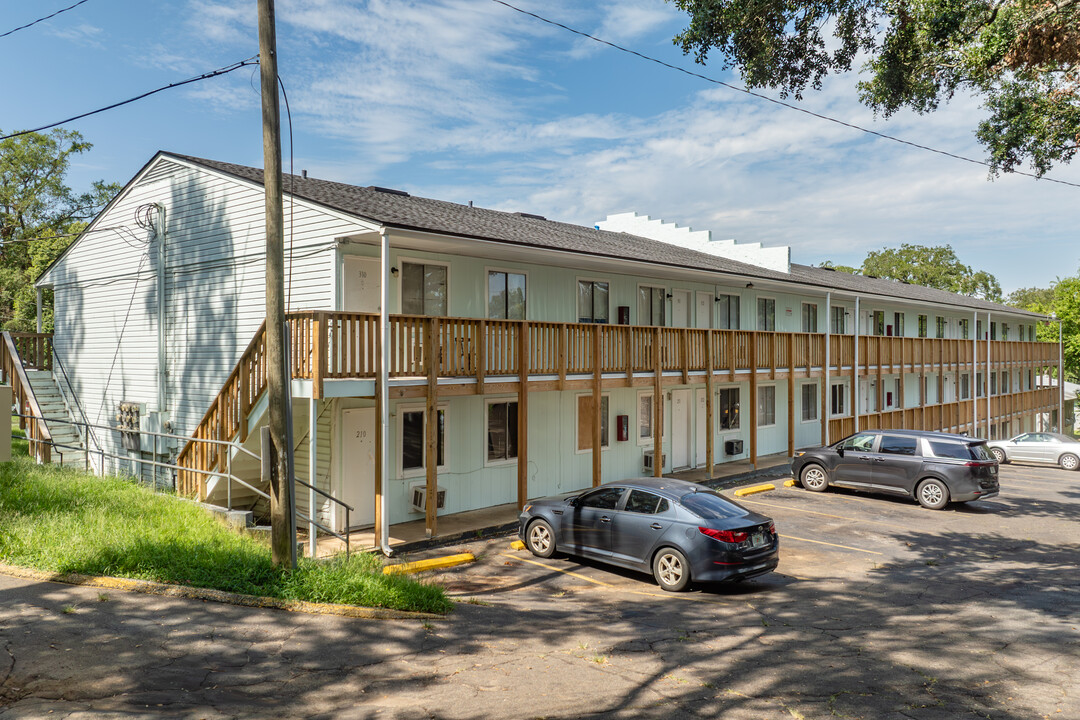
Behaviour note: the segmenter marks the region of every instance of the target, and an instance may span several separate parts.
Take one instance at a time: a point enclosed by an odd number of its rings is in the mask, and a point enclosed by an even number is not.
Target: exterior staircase
[[[26,374],[29,380],[54,444],[50,457],[52,463],[67,466],[84,467],[87,461],[85,447],[76,426],[65,421],[73,420],[51,371],[26,369]]]

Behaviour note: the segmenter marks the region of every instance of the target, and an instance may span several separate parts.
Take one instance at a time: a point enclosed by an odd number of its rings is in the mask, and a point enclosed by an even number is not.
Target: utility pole
[[[270,462],[262,464],[270,468],[272,562],[277,566],[286,565],[295,566],[295,534],[292,529],[295,518],[291,500],[288,454],[291,450],[287,443],[286,370],[284,351],[284,258],[282,172],[274,0],[258,0],[258,16],[261,80],[266,231],[266,347],[269,406],[270,447],[263,450],[270,453]]]

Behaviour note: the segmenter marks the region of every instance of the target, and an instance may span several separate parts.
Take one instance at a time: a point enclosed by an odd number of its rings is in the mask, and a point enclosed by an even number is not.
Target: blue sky
[[[591,225],[610,213],[635,211],[742,241],[790,245],[795,262],[859,264],[867,251],[904,243],[951,244],[965,264],[995,273],[1005,290],[1047,283],[1080,270],[1080,189],[1010,175],[988,182],[986,169],[878,139],[665,69],[554,28],[487,0],[278,0],[279,67],[293,111],[294,166],[320,178],[400,188],[421,195]],[[90,0],[74,10],[0,40],[1,130],[8,131],[41,125],[257,54],[256,0]],[[97,179],[125,182],[159,149],[261,167],[262,161],[258,78],[254,68],[164,93],[71,125],[96,146],[78,159],[70,179],[78,189]],[[515,5],[723,81],[740,82],[718,64],[697,67],[670,42],[686,17],[661,0],[522,0]],[[976,100],[960,97],[932,116],[902,113],[885,123],[856,102],[855,74],[830,79],[821,92],[807,92],[802,107],[958,154],[984,157],[972,134],[982,112]],[[0,0],[0,33],[70,4],[67,0]],[[1058,179],[1080,182],[1080,164],[1051,172]]]

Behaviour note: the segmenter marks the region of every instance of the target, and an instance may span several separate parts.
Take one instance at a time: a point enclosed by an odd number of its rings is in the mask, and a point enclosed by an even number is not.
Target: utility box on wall
[[[617,415],[617,441],[628,441],[629,437],[628,420],[628,415]]]
[[[6,462],[11,460],[11,433],[10,430],[0,433],[0,462]],[[6,385],[0,385],[0,407],[4,407],[10,409],[12,406],[12,391],[10,386]]]

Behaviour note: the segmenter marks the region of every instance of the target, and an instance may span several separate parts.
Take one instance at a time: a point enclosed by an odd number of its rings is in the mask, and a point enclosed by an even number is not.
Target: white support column
[[[829,420],[831,416],[831,389],[830,385],[831,315],[831,292],[826,292],[825,314],[826,318],[825,325],[825,338],[823,380],[823,390],[822,397],[826,398],[821,415],[823,419],[825,445],[830,444],[829,429]]]
[[[317,555],[316,528],[315,522],[316,514],[316,494],[314,489],[316,485],[318,448],[317,441],[318,411],[318,401],[312,392],[309,401],[309,416],[308,481],[311,486],[308,492],[309,501],[308,506],[309,528],[309,549],[310,557],[314,559]]]
[[[860,389],[859,364],[860,309],[860,298],[856,294],[855,298],[854,315],[854,358],[852,399],[852,403],[854,422],[854,431],[859,432],[859,413],[860,409],[859,405]]]
[[[36,332],[39,334],[43,333],[43,288],[37,286],[36,291]]]
[[[390,353],[389,298],[390,266],[391,262],[390,256],[389,235],[384,229],[381,233],[381,273],[379,310],[380,314],[381,361],[378,385],[381,413],[378,419],[381,429],[380,439],[382,464],[381,471],[382,485],[380,515],[381,521],[379,544],[384,555],[390,556],[389,539],[389,515],[388,490],[390,473],[389,422],[389,397],[388,388]]]
[[[986,437],[989,441],[991,437],[991,388],[992,386],[990,372],[991,374],[991,335],[990,331],[991,323],[991,314],[987,311],[986,318],[986,362],[985,366],[986,370],[986,420],[985,424],[986,430]]]
[[[978,312],[973,312],[971,333],[973,358],[972,365],[972,377],[970,378],[969,387],[971,393],[972,405],[972,434],[977,433],[977,404],[978,391],[977,384],[977,324]]]

